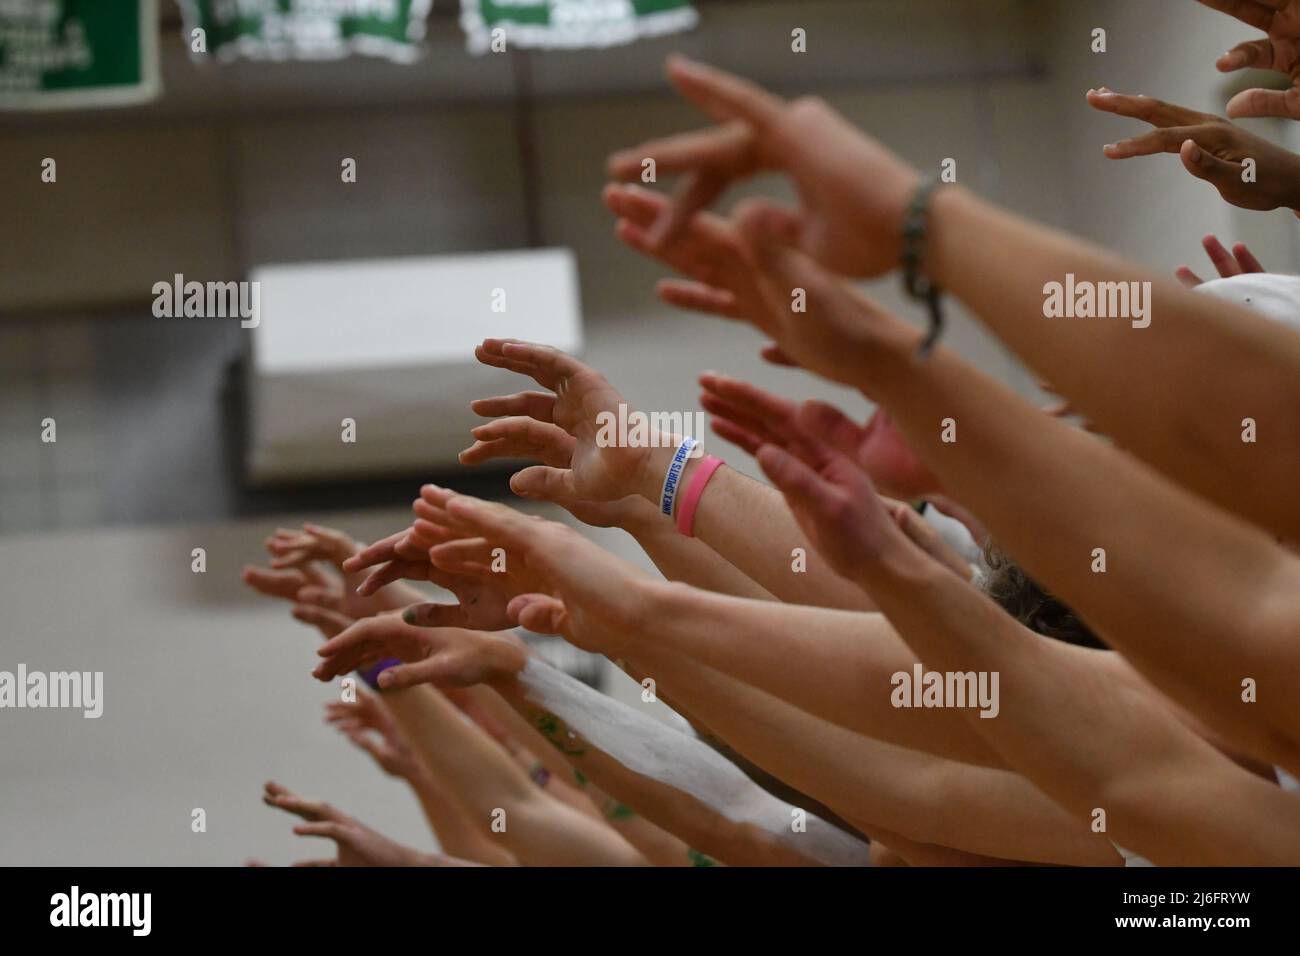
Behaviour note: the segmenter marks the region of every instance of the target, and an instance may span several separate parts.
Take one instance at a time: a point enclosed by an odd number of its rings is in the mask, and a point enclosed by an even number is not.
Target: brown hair
[[[982,583],[983,588],[990,598],[1017,620],[1032,630],[1045,636],[1080,646],[1107,650],[1107,645],[1088,627],[1072,608],[1058,600],[1032,578],[1011,557],[990,541],[984,547],[985,572]]]

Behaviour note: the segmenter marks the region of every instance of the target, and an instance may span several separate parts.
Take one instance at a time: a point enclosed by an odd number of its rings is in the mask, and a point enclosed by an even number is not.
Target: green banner
[[[698,14],[688,0],[462,0],[461,24],[467,36],[467,47],[471,53],[478,54],[510,47],[556,49],[601,48],[694,28],[698,21]]]
[[[127,105],[151,99],[158,94],[158,0],[0,0],[0,109],[43,109]]]
[[[195,60],[210,55],[223,63],[240,57],[263,60],[309,59],[338,59],[354,53],[383,57],[400,62],[411,62],[420,56],[431,0],[179,0],[184,17],[184,41]],[[196,40],[194,30],[203,30],[202,41]]]

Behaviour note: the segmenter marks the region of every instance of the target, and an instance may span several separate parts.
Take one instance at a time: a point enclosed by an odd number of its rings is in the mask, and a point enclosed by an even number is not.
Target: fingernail
[[[1193,143],[1190,151],[1189,152],[1189,158],[1194,162],[1200,162],[1202,158],[1202,152],[1200,148],[1197,144]]]

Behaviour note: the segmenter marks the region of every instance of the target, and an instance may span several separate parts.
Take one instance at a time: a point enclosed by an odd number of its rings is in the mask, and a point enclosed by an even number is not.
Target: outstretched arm
[[[526,343],[487,339],[475,354],[485,364],[529,375],[549,390],[562,389],[562,395],[534,392],[477,400],[471,406],[481,416],[506,416],[474,429],[475,444],[461,453],[461,461],[471,465],[502,456],[518,457],[534,444],[544,465],[526,469],[512,478],[511,488],[523,497],[567,497],[587,501],[614,501],[637,492],[636,483],[649,447],[620,447],[598,444],[598,412],[614,414],[627,402],[600,374],[562,352]],[[695,521],[695,534],[734,566],[778,599],[829,607],[870,610],[870,599],[824,567],[808,547],[778,493],[724,466],[710,482],[717,490],[701,503]],[[807,571],[795,577],[790,574],[791,555],[798,547],[807,553]],[[571,437],[569,448],[562,448],[545,430],[553,422]],[[578,481],[556,484],[557,470],[572,466]],[[671,528],[671,519],[663,517],[663,523]]]
[[[891,519],[866,478],[848,458],[824,443],[825,434],[805,435],[799,456],[774,448],[764,449],[762,463],[803,521],[834,545],[828,549],[838,567],[881,595],[887,613],[930,666],[951,674],[998,674],[1001,705],[994,719],[967,707],[960,712],[1011,763],[1073,814],[1081,827],[1101,817],[1111,838],[1163,865],[1291,864],[1300,859],[1300,803],[1273,784],[1239,767],[1183,725],[1167,703],[1150,686],[1135,680],[1112,655],[1056,642],[1028,630],[910,543]]]
[[[794,324],[771,324],[780,345],[826,341],[822,360],[852,367],[861,385],[890,410],[909,443],[962,502],[981,516],[996,537],[1028,570],[1081,613],[1144,674],[1168,694],[1260,756],[1288,766],[1300,764],[1300,723],[1283,688],[1300,679],[1300,653],[1291,637],[1300,618],[1300,561],[1257,529],[1213,507],[1148,470],[1121,451],[1045,415],[941,347],[924,363],[914,360],[919,334],[787,245],[761,214],[743,216],[741,228],[756,244],[771,289],[806,288],[809,308]],[[807,403],[808,416],[828,418],[826,429],[840,449],[856,456],[864,431],[825,403]],[[1243,703],[1240,689],[1247,678],[1275,687],[1267,702]],[[956,429],[956,441],[944,441],[945,420]],[[802,327],[818,327],[822,332],[797,338]]]
[[[1106,433],[1159,470],[1222,506],[1278,533],[1300,537],[1300,496],[1294,495],[1294,477],[1300,470],[1300,337],[1236,306],[1195,295],[1166,279],[1073,237],[1039,226],[989,204],[959,186],[947,186],[932,196],[924,268],[929,278],[970,306],[993,331]],[[904,224],[920,175],[817,99],[788,103],[739,78],[677,56],[670,61],[669,76],[681,93],[720,123],[712,129],[646,143],[610,157],[610,175],[630,182],[644,157],[655,157],[660,174],[680,173],[709,187],[684,191],[650,231],[653,244],[662,247],[732,182],[763,170],[779,170],[794,180],[803,206],[795,211],[750,201],[768,230],[841,275],[878,276],[899,266]],[[1048,319],[1045,303],[1053,282],[1065,286],[1071,276],[1098,289],[1130,293],[1130,319]],[[819,329],[806,324],[802,338],[779,343],[799,363],[839,381],[859,382],[852,350],[837,354],[821,346],[853,334],[853,327]],[[1241,441],[1242,418],[1253,418],[1268,435],[1249,445]],[[807,287],[787,282],[774,287],[772,296],[789,318],[791,289]],[[779,319],[747,317],[765,327]]]
[[[509,755],[432,687],[414,686],[398,689],[391,687],[392,668],[381,674],[382,700],[404,731],[408,743],[428,769],[452,791],[481,832],[491,834],[524,865],[641,865],[645,859],[605,824],[547,795]],[[402,660],[421,652],[428,630],[411,626],[390,614],[357,622],[321,647],[322,656],[328,656],[329,649],[342,645],[352,649],[348,668],[390,654]],[[493,661],[521,660],[525,652],[508,641],[490,638]],[[317,676],[326,680],[337,674],[323,663],[317,670]]]
[[[904,714],[889,701],[898,674],[910,674],[917,660],[881,614],[848,612],[729,597],[680,584],[663,584],[611,555],[566,526],[525,516],[506,508],[429,487],[421,509],[449,533],[467,536],[464,540],[443,542],[430,549],[430,560],[450,568],[457,562],[485,567],[492,547],[504,547],[512,575],[520,575],[519,592],[509,607],[515,614],[531,600],[527,592],[550,591],[573,601],[575,630],[564,632],[571,641],[615,659],[626,658],[638,645],[653,645],[716,668],[826,720],[879,739],[959,759],[1000,766],[1002,760],[956,715],[934,708]],[[500,580],[507,575],[483,575]]]
[[[478,632],[452,628],[412,628],[413,636],[393,631],[343,634],[322,648],[324,658],[318,677],[342,672],[368,653],[390,653],[412,662],[381,675],[396,686],[425,681],[463,686],[486,682],[553,743],[577,771],[609,793],[705,856],[692,858],[699,865],[711,859],[735,865],[781,865],[860,864],[866,860],[866,846],[810,815],[806,834],[791,830],[795,809],[770,796],[704,743],[609,698],[532,657],[518,647]]]

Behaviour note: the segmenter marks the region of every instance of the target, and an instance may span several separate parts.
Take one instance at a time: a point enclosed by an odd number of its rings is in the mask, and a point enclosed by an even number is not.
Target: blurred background
[[[314,637],[288,619],[287,608],[245,592],[237,576],[273,527],[317,519],[367,541],[403,526],[422,479],[490,496],[507,496],[508,469],[460,469],[443,430],[459,433],[466,397],[517,390],[515,377],[473,366],[464,343],[504,332],[571,345],[642,410],[695,411],[699,371],[728,371],[797,398],[824,396],[865,414],[862,398],[758,360],[759,337],[739,325],[674,312],[653,297],[660,268],[618,245],[599,197],[608,152],[704,122],[666,87],[661,62],[676,49],[791,95],[816,93],[924,170],[955,158],[959,182],[1025,215],[1084,236],[1166,271],[1186,262],[1203,275],[1202,235],[1246,242],[1276,272],[1300,267],[1300,231],[1289,213],[1243,213],[1182,172],[1174,155],[1114,164],[1100,150],[1142,125],[1089,110],[1083,93],[1101,84],[1214,112],[1253,77],[1221,77],[1213,59],[1251,32],[1190,0],[697,0],[694,29],[602,50],[467,53],[455,2],[433,3],[419,60],[404,64],[366,55],[319,62],[203,61],[190,55],[177,3],[161,0],[154,11],[161,94],[149,103],[109,109],[0,111],[0,668],[104,670],[106,713],[0,711],[0,863],[223,863],[304,856],[284,819],[257,801],[267,776],[332,801],[396,837],[426,843],[416,806],[320,723],[320,704],[335,692],[309,679]],[[455,308],[462,290],[417,309],[421,297],[491,253],[542,255],[548,295],[523,296],[509,323],[486,308]],[[153,285],[179,274],[196,281],[285,280],[255,330],[227,318],[155,318]],[[330,269],[379,267],[413,257],[433,271],[407,288],[375,287],[372,312],[342,318],[300,291]],[[1035,401],[1033,378],[955,306],[948,343]],[[577,658],[565,662],[626,700],[639,701],[625,678]],[[893,277],[867,285],[884,303],[921,322]],[[340,447],[338,404],[360,408],[356,445]],[[385,316],[399,299],[420,321],[416,343]],[[645,563],[622,535],[593,533],[614,550]],[[712,449],[753,474],[745,455],[706,435]],[[1284,125],[1255,120],[1255,131],[1286,143]],[[209,832],[190,832],[191,808],[207,809]],[[740,190],[783,194],[782,184],[760,180]],[[342,158],[356,159],[356,183],[340,182]],[[58,159],[57,183],[40,180],[45,157]],[[192,548],[206,549],[207,572],[191,572]],[[1107,30],[1107,53],[1090,51],[1095,27]],[[57,442],[41,442],[43,419],[57,421]],[[807,53],[791,52],[794,28],[806,30]]]

